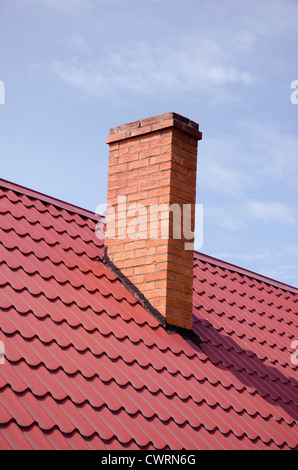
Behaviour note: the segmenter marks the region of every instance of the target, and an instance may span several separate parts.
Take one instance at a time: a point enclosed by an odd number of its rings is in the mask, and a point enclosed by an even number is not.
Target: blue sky
[[[298,287],[298,105],[291,103],[291,83],[298,78],[298,2],[294,0],[207,0],[141,0],[0,0],[0,79],[5,85],[5,104],[0,105],[0,137],[1,177],[93,211],[106,200],[108,159],[108,148],[105,141],[111,127],[139,119],[171,111],[181,114],[199,123],[204,139],[199,143],[198,178],[198,203],[204,204],[204,244],[200,251]]]

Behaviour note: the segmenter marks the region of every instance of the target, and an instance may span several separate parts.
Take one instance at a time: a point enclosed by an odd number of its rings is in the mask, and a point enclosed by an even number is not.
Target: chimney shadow
[[[298,421],[298,409],[292,397],[297,397],[297,389],[298,383],[296,379],[293,375],[296,372],[293,370],[290,376],[285,375],[279,368],[267,364],[258,357],[254,351],[242,347],[240,341],[239,343],[227,335],[222,335],[207,319],[201,319],[196,315],[194,315],[194,332],[201,338],[200,343],[196,345],[192,344],[193,349],[197,349],[204,353],[215,367],[223,371],[228,371],[233,374],[237,381],[243,384],[244,388],[251,388],[255,390],[257,394],[271,406],[277,406],[282,409],[294,420]],[[242,359],[243,365],[239,365]],[[222,352],[224,350],[224,359]]]

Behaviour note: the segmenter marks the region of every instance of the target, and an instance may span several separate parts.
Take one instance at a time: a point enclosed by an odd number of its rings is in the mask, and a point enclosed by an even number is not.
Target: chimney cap
[[[199,130],[199,125],[195,122],[183,116],[173,112],[169,112],[155,116],[135,121],[111,128],[109,136],[105,139],[107,144],[149,133],[172,127],[182,130],[198,140],[202,140],[202,134]]]

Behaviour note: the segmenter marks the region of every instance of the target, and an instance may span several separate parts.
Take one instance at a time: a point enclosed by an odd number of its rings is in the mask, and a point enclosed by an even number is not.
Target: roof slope
[[[95,234],[95,225],[103,222],[89,212],[0,180],[0,340],[6,356],[0,363],[0,449],[282,449],[297,448],[297,367],[291,361],[291,343],[297,336],[298,291],[201,254],[195,254],[194,299],[194,329],[201,340],[200,347],[176,333],[169,333],[148,313],[136,301],[101,261],[103,246]]]

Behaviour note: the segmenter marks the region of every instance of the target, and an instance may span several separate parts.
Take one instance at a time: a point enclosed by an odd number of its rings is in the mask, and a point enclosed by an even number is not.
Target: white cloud
[[[201,164],[200,171],[202,176],[200,180],[202,186],[207,188],[223,196],[227,196],[238,197],[242,195],[245,187],[245,180],[244,176],[239,168],[227,167],[219,163],[214,160],[210,160],[206,157],[205,161]]]
[[[60,11],[65,11],[69,12],[70,11],[74,8],[85,6],[87,2],[88,4],[88,0],[21,0],[24,2],[22,3],[33,4],[40,6],[44,6]]]
[[[221,196],[221,198],[227,197],[231,197],[239,199],[245,196],[246,191],[255,186],[254,180],[251,172],[247,171],[247,162],[249,162],[249,157],[246,153],[240,139],[236,136],[229,136],[223,135],[215,138],[208,137],[208,142],[202,141],[199,150],[199,183],[201,188],[209,190]]]
[[[86,43],[85,38],[78,34],[73,34],[71,35],[65,39],[65,42],[67,46],[70,50],[75,50],[76,52],[81,51],[85,51],[86,47]]]
[[[258,123],[245,123],[244,125],[246,134],[248,132],[250,136],[250,141],[249,145],[251,154],[251,162],[256,168],[258,173],[262,178],[280,180],[297,188],[298,184],[298,160],[297,156],[298,138],[296,135],[287,133],[284,129],[271,123]]]
[[[223,155],[219,153],[216,157],[211,155],[208,149],[203,155],[199,163],[199,180],[200,188],[207,189],[220,195],[222,197],[231,197],[238,198],[243,196],[246,188],[250,186],[250,178],[245,175],[237,162],[225,165],[225,158],[219,158]]]
[[[216,42],[203,40],[198,37],[192,39],[193,46],[185,48],[186,40],[180,40],[178,47],[152,42],[140,42],[132,44],[126,44],[125,47],[102,48],[93,61],[86,61],[84,57],[65,60],[54,61],[49,67],[61,80],[70,85],[74,86],[87,95],[100,98],[109,94],[109,97],[122,92],[145,95],[153,95],[157,92],[169,94],[176,92],[199,93],[208,89],[212,95],[216,86],[223,87],[230,84],[237,83],[244,86],[250,85],[253,81],[251,74],[246,70],[239,69],[232,61],[225,62],[223,48]]]
[[[208,141],[203,140],[199,148],[199,182],[202,189],[206,189],[222,196],[243,199],[250,197],[252,191],[257,191],[259,200],[263,198],[278,200],[286,196],[292,199],[297,194],[298,180],[298,160],[297,155],[298,139],[296,135],[288,133],[281,127],[269,122],[240,120],[234,130],[233,135],[220,135],[216,137],[207,137]],[[290,220],[295,214],[289,215],[289,209],[286,209],[282,221],[286,217]],[[289,191],[294,192],[291,196]]]
[[[214,253],[213,256],[219,259],[228,260],[231,262],[247,263],[248,264],[254,261],[268,261],[272,259],[272,252],[268,249],[259,248],[255,250],[250,252],[235,252],[225,251],[218,253]]]
[[[284,256],[296,257],[296,255],[298,259],[298,244],[296,243],[292,243],[288,242],[283,248],[281,255]]]
[[[297,274],[298,270],[298,264],[289,263],[287,264],[278,265],[277,268],[272,268],[264,269],[263,274],[268,277],[275,279],[283,279],[283,282],[293,286],[298,287],[298,278]]]
[[[276,201],[259,201],[250,199],[246,201],[246,208],[249,215],[253,218],[268,222],[274,222],[294,226],[298,225],[298,221],[297,216],[292,208],[283,203]]]
[[[204,211],[205,219],[212,221],[213,224],[221,228],[226,229],[230,231],[234,231],[241,230],[246,227],[246,223],[243,219],[242,214],[236,207],[232,207],[213,206],[209,204],[204,206]]]
[[[229,251],[215,252],[211,254],[214,257],[248,269],[273,279],[279,280],[290,285],[298,287],[298,279],[297,275],[298,269],[298,265],[294,258],[294,264],[286,248],[279,251],[266,248],[258,248],[252,250],[249,252],[233,252]]]

